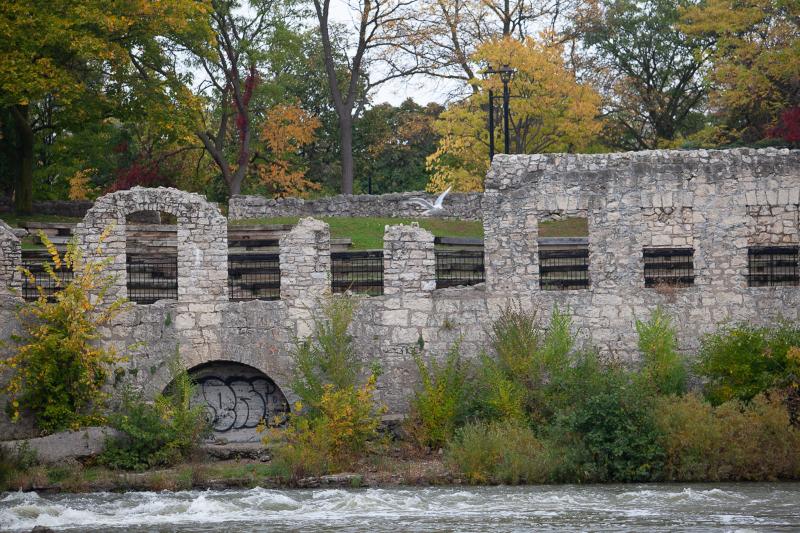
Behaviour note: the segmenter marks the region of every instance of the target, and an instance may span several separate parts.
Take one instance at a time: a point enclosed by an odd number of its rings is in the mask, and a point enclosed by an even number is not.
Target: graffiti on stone
[[[260,376],[230,376],[222,377],[211,375],[196,378],[197,390],[194,402],[202,402],[205,406],[208,419],[214,431],[220,433],[236,430],[256,428],[262,420],[269,424],[288,410],[288,405],[283,394],[270,379]]]

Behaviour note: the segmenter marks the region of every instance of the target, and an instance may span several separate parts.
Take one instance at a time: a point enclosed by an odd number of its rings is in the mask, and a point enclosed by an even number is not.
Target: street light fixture
[[[509,154],[510,150],[509,115],[509,103],[510,95],[508,86],[516,70],[505,64],[498,69],[490,67],[483,72],[487,75],[499,74],[503,85],[503,120],[504,142],[504,153]],[[494,96],[493,91],[489,90],[489,112],[490,152],[490,160],[492,160],[494,155]]]

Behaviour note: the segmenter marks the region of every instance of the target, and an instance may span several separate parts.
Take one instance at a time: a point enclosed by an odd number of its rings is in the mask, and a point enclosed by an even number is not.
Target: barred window
[[[688,287],[694,284],[695,279],[693,261],[694,248],[644,248],[643,251],[645,287],[652,288],[660,286],[683,287]]]
[[[383,253],[380,249],[373,251],[354,251],[331,253],[331,264],[332,292],[337,293],[342,293],[349,290],[355,293],[363,293],[374,296],[383,295]]]
[[[588,245],[581,245],[567,249],[539,249],[540,288],[544,290],[562,290],[585,289],[589,288],[589,278],[588,274],[589,258]]]
[[[436,262],[436,284],[437,288],[472,285],[478,284],[485,281],[484,270],[484,256],[483,251],[465,250],[443,251],[435,250]]]
[[[798,273],[798,262],[800,258],[800,246],[753,246],[748,249],[748,285],[752,287],[779,286],[796,286],[800,284],[800,277]]]
[[[235,301],[252,300],[256,299],[265,300],[280,299],[280,274],[279,255],[275,253],[243,253],[241,254],[230,254],[228,260],[228,271],[229,299]]]

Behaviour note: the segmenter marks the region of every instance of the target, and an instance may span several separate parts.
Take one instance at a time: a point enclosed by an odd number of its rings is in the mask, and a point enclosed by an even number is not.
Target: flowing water
[[[29,531],[37,524],[59,530],[85,531],[180,532],[323,531],[414,532],[445,531],[486,532],[575,530],[588,531],[781,531],[800,530],[800,483],[768,483],[756,484],[677,485],[673,484],[576,486],[407,488],[332,490],[268,490],[264,489],[211,491],[103,493],[44,495],[32,493],[0,493],[0,531]]]

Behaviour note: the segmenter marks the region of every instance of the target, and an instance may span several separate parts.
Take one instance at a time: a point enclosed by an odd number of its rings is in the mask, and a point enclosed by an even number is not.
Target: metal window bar
[[[380,249],[376,251],[356,251],[331,253],[332,289],[333,293],[341,293],[349,290],[355,293],[362,293],[374,296],[383,295],[383,253]]]
[[[177,271],[177,255],[170,255],[159,257],[148,255],[128,254],[127,259],[127,280],[128,300],[138,304],[152,304],[158,300],[167,299],[177,300],[178,294]]]
[[[460,250],[456,251],[445,251],[435,250],[436,262],[436,288],[473,285],[485,282],[484,263],[484,256],[483,251]]]
[[[780,286],[800,286],[800,274],[798,270],[798,264],[800,257],[800,246],[755,246],[748,248],[748,286],[753,287]]]
[[[265,254],[234,254],[228,256],[228,271],[229,299],[233,301],[256,300],[275,300],[280,298],[280,273],[279,254],[275,253]]]
[[[652,288],[660,286],[683,287],[688,287],[694,284],[695,277],[694,273],[693,260],[694,248],[643,248],[644,278],[645,287]]]
[[[60,280],[60,285],[48,275],[44,267],[44,263],[50,263],[50,260],[39,256],[27,257],[22,257],[22,266],[30,271],[34,278],[33,283],[27,276],[23,276],[22,285],[22,295],[25,300],[30,301],[36,300],[39,296],[39,292],[37,287],[42,287],[47,298],[52,299],[54,294],[61,289],[73,279],[73,271],[62,267],[63,268],[54,271]]]
[[[540,289],[545,290],[564,290],[587,289],[589,285],[588,267],[589,263],[589,253],[588,246],[579,248],[554,250],[539,250]]]

